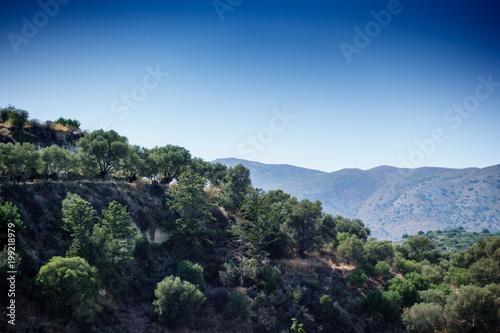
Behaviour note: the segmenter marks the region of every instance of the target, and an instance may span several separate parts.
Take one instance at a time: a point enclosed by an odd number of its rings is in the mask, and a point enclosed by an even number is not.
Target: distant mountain
[[[250,170],[253,186],[267,190],[280,189],[300,199],[321,200],[325,212],[350,218],[360,218],[372,229],[372,235],[380,239],[400,239],[403,233],[413,234],[422,231],[463,227],[468,230],[477,231],[487,228],[491,231],[500,231],[500,165],[493,166],[481,169],[477,168],[458,169],[436,168],[401,169],[388,166],[381,166],[369,170],[347,169],[329,173],[287,165],[271,165],[232,158],[215,160],[230,167],[241,163]]]

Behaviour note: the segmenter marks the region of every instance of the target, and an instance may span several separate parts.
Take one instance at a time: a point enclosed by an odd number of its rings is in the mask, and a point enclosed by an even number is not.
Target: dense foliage
[[[79,323],[88,324],[93,322],[96,314],[102,309],[98,301],[100,284],[98,275],[98,271],[95,267],[91,266],[83,259],[79,257],[62,258],[56,256],[51,259],[49,263],[41,267],[36,279],[36,283],[38,296],[47,312],[56,317],[68,321],[73,319]]]

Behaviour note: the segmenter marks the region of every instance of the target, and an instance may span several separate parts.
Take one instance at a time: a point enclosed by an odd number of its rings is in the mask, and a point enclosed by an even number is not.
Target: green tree
[[[391,262],[395,254],[394,249],[390,241],[384,240],[386,241],[378,241],[374,238],[370,238],[363,246],[363,254],[367,260],[371,262],[374,266],[378,262],[382,261]]]
[[[97,215],[95,210],[89,202],[81,198],[79,195],[68,192],[62,203],[62,210],[63,224],[62,228],[70,233],[71,237],[73,237],[73,241],[67,254],[69,256],[77,256],[82,257],[91,262],[95,262],[95,252],[96,248],[91,240],[92,233],[94,229],[94,225],[98,223]]]
[[[338,214],[336,217],[334,217],[337,230],[338,233],[348,233],[352,235],[356,235],[360,240],[366,241],[371,232],[369,228],[366,228],[364,224],[360,219],[356,219],[352,220],[344,218]]]
[[[174,252],[180,257],[193,258],[198,258],[201,256],[203,247],[211,243],[211,239],[214,233],[210,224],[214,219],[211,213],[214,204],[209,200],[207,192],[205,190],[206,180],[189,169],[184,174],[180,176],[176,184],[167,190],[167,203],[172,211],[177,214],[174,223],[167,224],[167,230],[171,236],[169,241]]]
[[[227,170],[226,176],[222,188],[224,193],[225,201],[224,207],[231,212],[237,212],[243,203],[244,199],[250,191],[251,182],[250,177],[250,171],[242,165],[238,163],[234,168],[232,167]]]
[[[268,264],[266,264],[259,269],[256,275],[256,280],[258,285],[262,286],[265,293],[269,295],[273,293],[276,289],[278,285],[279,280],[281,276],[281,272],[278,267]]]
[[[176,328],[186,326],[194,319],[205,299],[204,295],[192,284],[186,281],[182,281],[179,277],[169,276],[159,282],[154,293],[156,298],[153,304],[153,311],[158,321],[172,328]]]
[[[111,263],[120,262],[126,260],[132,259],[133,248],[138,239],[137,235],[133,228],[130,226],[131,221],[126,207],[114,201],[113,201],[108,204],[108,209],[105,209],[101,212],[103,217],[101,221],[105,234],[105,244],[106,250],[111,259]]]
[[[390,290],[388,291],[382,291],[378,288],[368,294],[363,302],[363,307],[366,312],[371,315],[378,313],[384,318],[386,322],[394,322],[400,318],[400,309],[403,303],[401,295],[398,292]]]
[[[389,279],[391,276],[391,268],[389,264],[387,262],[383,261],[379,261],[375,266],[375,273],[382,277],[384,279]]]
[[[443,308],[446,303],[446,301],[447,295],[442,290],[434,289],[430,289],[426,290],[423,290],[419,292],[420,299],[424,302],[427,303],[434,303],[439,305]]]
[[[337,248],[336,254],[339,259],[346,262],[354,262],[358,261],[361,257],[363,253],[363,241],[355,234],[341,242]]]
[[[367,275],[363,272],[363,270],[357,268],[353,270],[352,270],[348,277],[347,282],[351,285],[356,288],[360,288],[364,286],[368,280],[368,279]]]
[[[464,268],[452,267],[448,270],[448,271],[445,277],[444,281],[450,283],[453,285],[457,287],[470,284],[470,275],[468,270]]]
[[[127,138],[118,134],[118,133],[113,130],[105,131],[101,129],[87,134],[79,140],[78,144],[81,155],[82,163],[86,171],[99,177],[103,180],[109,175],[116,171],[120,165],[120,161],[126,157],[129,151]]]
[[[408,332],[412,332],[431,333],[442,330],[445,326],[445,321],[443,317],[443,309],[441,305],[430,303],[419,303],[414,305],[410,308],[405,308],[402,317],[403,326],[404,324]]]
[[[285,236],[281,230],[279,225],[280,219],[277,219],[272,207],[273,203],[269,201],[266,193],[260,189],[252,189],[250,193],[245,199],[240,209],[240,218],[236,218],[237,222],[231,228],[231,232],[242,240],[253,256],[259,254],[263,256],[268,256],[271,251],[282,243]]]
[[[183,260],[178,266],[176,275],[182,280],[187,281],[191,283],[196,286],[199,290],[203,290],[205,287],[205,282],[203,273],[203,269],[200,264],[193,263],[188,260]]]
[[[77,130],[79,129],[81,124],[78,120],[74,119],[73,120],[68,118],[69,119],[66,119],[61,117],[54,121],[55,124],[60,124],[66,126],[72,127]]]
[[[147,175],[146,156],[146,150],[142,147],[135,145],[131,145],[128,149],[127,155],[120,161],[120,167],[121,171],[126,179],[130,182],[134,182],[142,176]]]
[[[470,279],[472,283],[481,286],[485,286],[492,283],[500,284],[500,250],[498,250],[498,256],[495,258],[490,257],[488,258],[483,258],[473,264],[469,269]]]
[[[22,129],[24,125],[27,121],[30,114],[26,111],[21,109],[18,109],[11,105],[9,105],[9,106],[0,110],[0,118],[3,122],[10,123],[13,127],[18,129]]]
[[[218,162],[216,163],[211,165],[211,167],[208,171],[207,177],[209,181],[211,186],[218,188],[222,188],[221,187],[225,178],[227,174],[227,166],[224,165]]]
[[[326,216],[322,212],[322,205],[320,201],[312,202],[306,199],[299,202],[294,198],[286,201],[283,206],[284,222],[282,226],[283,230],[289,235],[290,243],[291,247],[296,249],[297,253],[303,257],[306,251],[314,250],[325,241],[324,229],[322,226],[325,220],[333,225],[333,220],[330,216]]]
[[[52,179],[58,179],[61,172],[68,172],[71,167],[71,160],[69,151],[56,145],[51,145],[51,146],[43,148],[40,151],[41,169],[41,173],[46,176]]]
[[[3,174],[3,175],[15,180],[20,181],[24,180],[27,178],[36,178],[37,174],[37,168],[39,164],[39,152],[36,148],[36,146],[30,143],[15,144],[9,143],[5,144],[0,142],[0,170]]]
[[[444,315],[450,327],[458,331],[465,331],[469,332],[476,331],[492,331],[500,325],[500,321],[498,307],[495,301],[497,297],[487,288],[481,288],[477,286],[470,285],[460,287],[457,293],[451,293],[447,300],[444,312]]]
[[[228,303],[225,305],[223,313],[224,318],[228,320],[235,320],[242,321],[247,319],[249,314],[250,301],[247,295],[237,290],[235,290],[230,294]]]
[[[172,145],[168,145],[163,147],[156,147],[152,149],[150,153],[151,157],[154,161],[154,165],[158,168],[158,174],[161,175],[161,182],[165,184],[170,184],[173,180],[178,178],[183,172],[187,170],[191,160],[191,155],[189,151],[182,147]]]
[[[14,149],[14,144],[10,142],[6,143],[0,143],[0,171],[1,175],[6,177],[10,177],[14,166],[16,156],[15,155]]]
[[[409,307],[416,303],[418,299],[418,290],[412,281],[405,278],[401,278],[397,277],[399,278],[394,278],[388,281],[388,290],[396,292],[401,296],[403,307]]]
[[[428,237],[419,235],[408,238],[407,245],[409,249],[409,258],[418,261],[422,261],[427,253],[434,249],[436,246]]]
[[[36,277],[36,281],[37,293],[41,300],[43,305],[48,312],[57,317],[66,321],[73,319],[79,323],[84,324],[89,324],[93,322],[96,314],[102,309],[98,301],[100,285],[97,268],[91,266],[83,259],[79,257],[65,258],[55,256],[47,264],[41,267],[39,272]]]
[[[21,221],[17,206],[12,204],[12,203],[8,201],[3,204],[0,204],[0,226],[2,234],[7,234],[7,229],[12,229],[17,234],[22,231],[25,227]]]
[[[438,284],[443,282],[444,272],[443,268],[439,266],[435,265],[422,265],[421,274],[426,277],[429,278],[430,282],[434,284]]]

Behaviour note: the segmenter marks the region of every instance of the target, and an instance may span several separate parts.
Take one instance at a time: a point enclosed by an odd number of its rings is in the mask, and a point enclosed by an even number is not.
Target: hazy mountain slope
[[[376,238],[398,239],[404,233],[441,229],[447,229],[461,226],[472,231],[479,231],[483,228],[488,228],[492,231],[500,231],[500,165],[480,169],[476,168],[460,169],[432,168],[421,168],[412,170],[383,166],[368,170],[346,169],[331,173],[317,171],[286,165],[269,165],[237,159],[220,159],[216,161],[231,166],[241,163],[250,169],[253,185],[267,190],[281,189],[300,199],[321,200],[326,212],[352,218],[360,218],[372,229],[372,233]]]

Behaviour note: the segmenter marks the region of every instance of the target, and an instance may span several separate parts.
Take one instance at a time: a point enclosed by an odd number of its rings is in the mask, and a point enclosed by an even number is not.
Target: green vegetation
[[[100,286],[97,269],[89,264],[83,259],[79,257],[64,258],[55,256],[47,264],[41,267],[36,279],[36,284],[38,296],[47,312],[56,317],[67,321],[74,319],[77,323],[84,324],[89,324],[93,322],[96,315],[101,309],[98,299],[98,294]]]
[[[492,236],[500,236],[500,232],[492,233],[487,229],[484,229],[480,232],[474,232],[466,231],[463,227],[456,228],[442,231],[438,231],[434,232],[430,231],[425,234],[430,240],[436,244],[436,247],[442,251],[455,252],[467,249],[476,243],[479,238],[486,238]]]
[[[176,275],[183,280],[189,282],[194,285],[200,290],[205,289],[205,282],[203,274],[203,268],[198,264],[194,264],[188,260],[183,260],[178,266]]]
[[[55,124],[60,124],[68,127],[72,127],[75,129],[79,129],[81,124],[78,120],[74,119],[73,120],[68,118],[69,119],[66,119],[61,117],[54,121]]]
[[[7,123],[18,129],[22,128],[28,120],[29,114],[28,112],[24,110],[18,109],[11,105],[9,105],[9,106],[0,110],[0,120],[5,123]]]
[[[397,245],[370,237],[370,231],[361,220],[325,214],[320,201],[300,200],[280,190],[267,192],[252,187],[249,171],[241,165],[229,168],[195,158],[184,148],[170,145],[149,149],[129,145],[126,138],[113,131],[98,130],[84,135],[76,152],[54,145],[38,148],[32,143],[0,143],[1,198],[0,219],[2,230],[10,224],[16,230],[19,253],[4,249],[0,254],[1,267],[14,260],[23,274],[19,275],[19,301],[33,306],[23,310],[26,318],[49,318],[46,330],[59,331],[72,325],[97,331],[128,331],[136,321],[143,331],[183,330],[188,331],[282,331],[291,329],[298,332],[335,331],[378,331],[439,332],[492,331],[500,325],[500,237],[486,230],[479,233],[468,233],[461,229],[406,235],[405,241]],[[165,236],[160,244],[152,240],[162,231]],[[27,321],[22,328],[42,329]],[[72,178],[85,181],[63,182]],[[26,185],[25,180],[38,180]]]
[[[237,290],[234,290],[229,297],[229,300],[225,306],[223,314],[224,318],[228,320],[237,320],[242,321],[247,319],[249,314],[250,301],[247,295]]]
[[[179,277],[170,276],[159,282],[155,291],[155,295],[156,299],[153,303],[154,313],[159,322],[163,323],[170,327],[175,328],[184,326],[190,323],[198,312],[201,306],[205,301],[205,296],[192,284],[186,281],[182,281]]]

